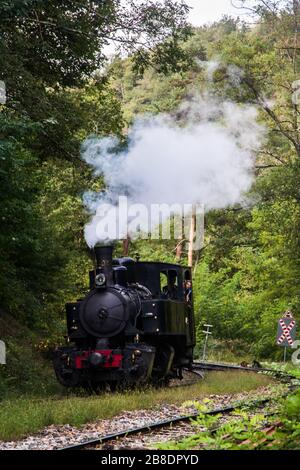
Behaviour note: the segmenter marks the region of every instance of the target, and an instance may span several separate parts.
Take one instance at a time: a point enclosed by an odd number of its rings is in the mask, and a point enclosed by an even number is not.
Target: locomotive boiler
[[[67,387],[84,387],[98,390],[110,388],[112,390],[119,386],[124,387],[142,383],[165,384],[172,378],[182,378],[182,369],[190,367],[193,361],[193,349],[195,345],[195,329],[192,291],[187,292],[187,285],[191,287],[191,269],[171,264],[147,262],[141,262],[128,257],[113,259],[113,246],[98,246],[94,249],[95,267],[90,273],[90,290],[86,297],[66,306],[68,346],[57,349],[55,353],[54,364],[56,375],[60,383]]]

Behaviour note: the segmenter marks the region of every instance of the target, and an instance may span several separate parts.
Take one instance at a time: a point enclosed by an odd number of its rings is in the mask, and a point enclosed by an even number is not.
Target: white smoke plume
[[[254,174],[255,154],[264,140],[265,130],[257,121],[257,110],[252,106],[243,106],[228,102],[219,102],[207,96],[197,96],[183,104],[173,116],[164,114],[140,117],[136,119],[128,134],[128,147],[121,149],[116,138],[98,138],[92,137],[86,140],[83,146],[82,158],[93,167],[96,175],[103,175],[108,190],[99,194],[88,191],[84,196],[84,203],[92,215],[91,219],[85,228],[85,235],[88,246],[93,246],[98,242],[107,241],[107,234],[99,233],[97,208],[106,203],[117,205],[119,196],[127,195],[131,204],[142,204],[148,208],[153,204],[204,204],[206,211],[231,206],[240,202],[242,197],[250,188],[253,182]],[[127,226],[122,237],[126,237]]]
[[[239,88],[244,77],[244,71],[239,67],[234,64],[227,64],[217,57],[212,60],[206,61],[200,60],[196,60],[196,64],[198,64],[199,68],[204,71],[206,80],[207,78],[208,82],[214,82],[214,76],[216,72],[221,70],[225,72],[227,77],[228,82],[231,87]],[[228,88],[228,84],[224,83],[224,87]]]

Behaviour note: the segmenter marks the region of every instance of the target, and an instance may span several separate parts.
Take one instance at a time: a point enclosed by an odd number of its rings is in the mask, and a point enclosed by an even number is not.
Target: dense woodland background
[[[299,125],[300,109],[292,103],[293,83],[300,78],[300,9],[296,1],[256,1],[252,25],[228,18],[209,26],[191,29],[185,22],[186,8],[168,0],[161,9],[156,1],[146,1],[140,6],[130,0],[126,9],[117,1],[82,1],[7,0],[0,3],[0,79],[6,82],[7,103],[0,106],[0,307],[0,338],[6,341],[8,349],[8,366],[1,370],[0,393],[21,383],[24,389],[33,387],[38,379],[42,384],[50,366],[49,351],[62,340],[65,327],[64,304],[81,296],[87,289],[90,260],[83,234],[84,223],[89,219],[82,203],[82,194],[87,189],[101,189],[104,181],[95,178],[80,157],[81,144],[88,135],[116,135],[126,139],[126,130],[136,115],[142,113],[172,112],[195,91],[206,91],[238,103],[253,103],[259,108],[259,120],[269,129],[265,145],[257,156],[256,181],[249,196],[249,205],[211,212],[206,215],[205,247],[195,258],[195,276],[194,289],[200,349],[202,324],[207,321],[214,325],[214,348],[226,348],[237,354],[260,358],[279,358],[282,353],[275,344],[278,317],[285,310],[292,309],[297,317],[300,307],[300,140]],[[130,246],[130,255],[139,252],[142,259],[175,261],[177,242],[141,242]],[[237,66],[244,72],[239,87],[232,86],[226,67],[217,69],[209,83],[198,62],[217,59],[224,64]],[[111,37],[123,51],[108,61],[102,49]],[[180,262],[187,262],[186,246]]]

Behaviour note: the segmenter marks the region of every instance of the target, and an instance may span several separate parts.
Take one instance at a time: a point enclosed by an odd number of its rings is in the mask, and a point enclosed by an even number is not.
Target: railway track
[[[148,425],[134,428],[115,433],[102,436],[97,439],[86,441],[78,444],[72,445],[59,449],[64,451],[73,450],[79,450],[91,448],[94,448],[105,443],[110,442],[133,435],[148,433],[155,430],[165,428],[197,418],[200,414],[197,412],[194,413],[156,422]],[[212,416],[220,414],[227,414],[239,408],[243,407],[262,406],[273,400],[273,398],[265,398],[257,401],[241,402],[222,408],[218,408],[204,412],[203,414],[206,415]]]
[[[190,414],[176,417],[151,423],[145,426],[141,426],[102,436],[96,439],[84,441],[78,444],[72,445],[59,449],[64,451],[75,450],[92,449],[109,442],[111,442],[134,435],[150,433],[150,432],[161,429],[166,428],[182,423],[191,421],[199,416],[198,411]],[[294,377],[283,372],[270,369],[261,369],[250,367],[246,367],[223,364],[211,363],[194,363],[193,368],[195,373],[200,379],[202,375],[202,371],[226,371],[235,370],[247,372],[259,372],[272,374],[278,378],[285,381],[291,381]],[[205,412],[202,414],[212,416],[220,414],[224,415],[232,412],[241,407],[257,407],[262,406],[274,400],[274,397],[270,397],[258,400],[238,402],[229,406],[213,409]],[[280,397],[283,398],[289,394],[285,394]],[[291,386],[289,391],[292,391],[293,386]]]
[[[191,372],[196,371],[204,372],[207,371],[242,371],[247,372],[266,373],[274,376],[280,378],[290,380],[294,378],[294,376],[278,370],[266,368],[256,367],[245,367],[237,365],[225,364],[220,363],[204,362],[195,362],[192,367]]]

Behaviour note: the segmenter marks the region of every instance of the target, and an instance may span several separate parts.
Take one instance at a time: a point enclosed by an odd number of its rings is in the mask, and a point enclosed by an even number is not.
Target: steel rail
[[[269,373],[284,378],[293,380],[294,376],[282,371],[279,371],[275,369],[261,368],[250,367],[246,367],[235,365],[218,363],[206,362],[194,362],[190,371],[192,372],[193,370],[212,371],[230,371],[228,370],[237,371],[253,372],[260,373]]]

